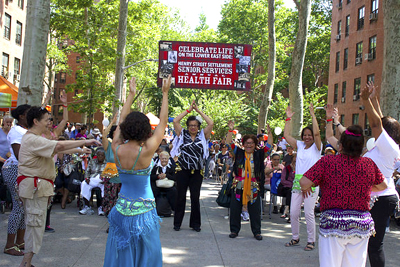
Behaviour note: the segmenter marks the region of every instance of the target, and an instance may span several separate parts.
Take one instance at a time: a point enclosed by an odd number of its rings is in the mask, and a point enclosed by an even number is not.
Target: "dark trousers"
[[[288,206],[290,206],[291,201],[291,197],[292,193],[291,195],[292,188],[284,187],[283,192],[282,198],[283,197],[287,198],[286,199],[285,205]]]
[[[371,236],[369,239],[368,250],[368,254],[371,267],[381,267],[385,266],[385,257],[383,247],[383,241],[388,220],[393,213],[397,204],[398,199],[396,195],[392,195],[388,196],[382,196],[378,198],[370,212],[374,221],[376,233],[375,236]]]
[[[177,194],[177,190],[175,186],[174,186],[170,188],[159,188],[155,186],[152,186],[154,197],[157,205],[158,198],[161,196],[161,193],[165,193],[169,204],[170,205],[172,210],[175,211],[175,203]]]
[[[235,197],[234,190],[231,194],[230,213],[230,229],[231,233],[236,233],[238,234],[241,228],[241,223],[242,203],[241,199],[239,202]],[[247,206],[250,219],[251,228],[253,235],[261,234],[261,205],[260,194],[253,204],[248,203]]]
[[[200,174],[200,170],[193,171],[193,175],[191,170],[182,170],[176,173],[177,191],[177,199],[175,203],[174,226],[176,227],[180,227],[185,213],[186,201],[186,195],[188,187],[190,191],[191,207],[190,220],[189,227],[194,228],[200,228],[201,224],[200,203],[200,191],[203,179],[202,175]]]

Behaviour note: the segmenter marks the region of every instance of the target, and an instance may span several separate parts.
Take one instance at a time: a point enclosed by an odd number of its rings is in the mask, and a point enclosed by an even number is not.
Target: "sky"
[[[202,12],[206,15],[207,19],[206,21],[208,25],[212,28],[216,30],[221,17],[220,13],[221,7],[225,2],[227,0],[164,0],[158,0],[162,3],[169,7],[179,9],[181,15],[183,19],[188,22],[193,31],[199,23],[199,17]],[[293,0],[283,0],[286,6],[290,8],[294,8],[294,4]]]

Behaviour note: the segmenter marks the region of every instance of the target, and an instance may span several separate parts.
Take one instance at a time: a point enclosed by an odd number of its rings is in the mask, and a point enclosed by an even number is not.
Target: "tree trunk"
[[[302,76],[303,67],[307,44],[307,39],[308,29],[311,11],[311,0],[295,1],[295,3],[298,8],[299,26],[296,40],[294,48],[292,55],[292,62],[291,71],[289,79],[289,101],[293,112],[295,112],[292,119],[292,127],[291,132],[293,137],[298,138],[300,134],[303,122],[303,99]]]
[[[40,106],[42,101],[43,89],[44,85],[43,84],[46,62],[46,55],[49,29],[50,19],[50,0],[30,0],[27,6],[27,12],[25,34],[24,49],[21,73],[20,85],[17,105],[26,104]]]
[[[268,75],[266,87],[263,95],[263,99],[261,103],[258,119],[258,128],[257,133],[259,134],[266,124],[268,113],[268,109],[270,105],[273,91],[274,87],[275,75],[276,51],[276,45],[275,24],[274,26],[275,18],[275,0],[268,0],[268,42],[269,52],[268,71]]]
[[[123,76],[124,72],[123,68],[125,63],[125,59],[126,37],[127,24],[128,12],[128,6],[129,0],[120,0],[119,17],[118,37],[117,46],[117,55],[115,75],[115,96],[113,104],[113,114],[119,114],[119,104],[121,100],[122,89],[123,85]]]
[[[384,38],[384,52],[382,76],[381,97],[380,96],[382,111],[385,116],[391,116],[397,120],[400,120],[400,45],[400,33],[399,29],[400,21],[400,0],[388,0],[383,2]]]

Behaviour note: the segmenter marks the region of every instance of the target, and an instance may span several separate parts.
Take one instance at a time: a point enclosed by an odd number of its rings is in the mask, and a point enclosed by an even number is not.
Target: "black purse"
[[[231,199],[231,195],[232,179],[228,179],[228,180],[222,187],[218,194],[218,196],[216,200],[217,204],[222,207],[229,208],[230,206]]]
[[[84,179],[84,175],[81,162],[78,162],[75,166],[75,167],[71,173],[68,177],[69,179],[68,186],[68,190],[73,193],[80,193],[81,189],[81,184]]]

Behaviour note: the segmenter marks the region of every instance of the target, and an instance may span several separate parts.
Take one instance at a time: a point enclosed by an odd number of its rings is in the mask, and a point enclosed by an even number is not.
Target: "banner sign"
[[[191,42],[159,41],[159,62],[158,87],[162,87],[162,78],[167,78],[171,73],[173,86],[177,88],[219,89],[228,90],[251,91],[250,78],[250,66],[252,45]]]

